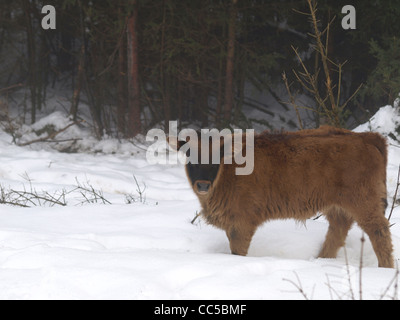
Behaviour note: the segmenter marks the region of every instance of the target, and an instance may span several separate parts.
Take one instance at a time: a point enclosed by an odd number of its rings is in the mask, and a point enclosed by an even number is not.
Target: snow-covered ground
[[[305,299],[304,295],[310,299],[358,299],[361,291],[364,299],[397,298],[396,270],[377,268],[377,260],[369,240],[361,247],[361,230],[356,226],[349,233],[345,250],[341,249],[337,259],[316,259],[328,226],[323,217],[300,224],[293,221],[278,221],[267,223],[256,232],[247,257],[231,255],[225,233],[206,224],[201,219],[191,222],[200,206],[188,183],[182,165],[150,165],[146,160],[144,151],[128,142],[121,142],[111,139],[95,142],[87,137],[80,141],[81,147],[90,142],[100,152],[60,153],[43,144],[34,144],[24,147],[14,146],[10,135],[0,131],[0,183],[5,191],[34,191],[39,194],[59,195],[64,189],[66,206],[52,205],[36,206],[30,202],[28,208],[0,204],[0,298],[5,299]],[[371,121],[359,130],[375,129],[386,134],[393,131],[393,124],[400,119],[394,108],[388,106],[381,109]],[[388,177],[389,202],[391,206],[397,179],[397,171],[400,160],[400,145],[390,138]],[[85,197],[76,187],[79,183],[101,191],[110,204],[85,202]],[[400,258],[400,208],[395,208],[391,219],[396,261]],[[62,127],[66,125],[60,113],[55,113],[43,120],[33,130],[50,123]],[[72,127],[65,132],[64,138],[82,134]],[[28,134],[30,128],[24,128],[26,140],[37,138]],[[360,282],[360,256],[363,248],[363,256]]]

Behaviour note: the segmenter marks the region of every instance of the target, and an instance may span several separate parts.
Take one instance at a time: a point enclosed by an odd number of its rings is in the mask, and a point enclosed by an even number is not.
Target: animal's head
[[[233,165],[236,171],[231,174],[236,175],[247,175],[253,173],[254,163],[254,133],[247,134],[237,133],[234,134],[226,128],[220,132],[215,129],[200,133],[199,132],[191,131],[181,140],[176,137],[168,137],[168,142],[173,150],[180,151],[186,154],[186,173],[193,189],[200,198],[208,195],[215,184],[222,169],[229,165]],[[246,156],[243,157],[242,152],[244,148],[245,143],[245,152]]]
[[[173,150],[180,151],[186,154],[186,172],[190,183],[194,191],[200,198],[208,195],[217,178],[221,165],[224,160],[224,151],[227,153],[224,149],[224,142],[226,138],[224,136],[208,134],[207,135],[197,132],[186,137],[184,141],[179,140],[175,137],[168,137],[168,142]]]

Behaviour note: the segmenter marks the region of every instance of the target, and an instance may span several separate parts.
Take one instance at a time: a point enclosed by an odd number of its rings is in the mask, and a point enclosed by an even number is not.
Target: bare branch
[[[27,142],[21,143],[17,143],[18,146],[26,146],[34,143],[43,142],[48,142],[48,141],[53,139],[59,134],[65,131],[72,126],[82,122],[81,120],[79,121],[75,121],[69,124],[65,127],[57,131],[50,133],[45,137],[32,140]]]
[[[395,192],[394,194],[392,203],[390,213],[388,219],[388,221],[390,221],[394,208],[395,203],[397,199],[397,195],[400,184],[400,166],[399,164],[397,179],[396,187]]]

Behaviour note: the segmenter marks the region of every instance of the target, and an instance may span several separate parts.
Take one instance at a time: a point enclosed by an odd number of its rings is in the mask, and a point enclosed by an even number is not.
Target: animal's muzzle
[[[197,180],[195,183],[195,187],[197,192],[201,194],[207,193],[209,191],[211,184],[211,182],[206,180]]]

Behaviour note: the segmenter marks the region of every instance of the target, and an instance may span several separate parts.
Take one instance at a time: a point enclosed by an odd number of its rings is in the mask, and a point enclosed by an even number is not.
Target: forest
[[[50,1],[30,0],[1,0],[0,5],[0,105],[18,109],[26,123],[34,123],[40,111],[45,110],[48,91],[57,88],[65,94],[69,114],[75,122],[81,117],[83,103],[88,106],[95,133],[98,138],[105,134],[121,137],[134,137],[156,126],[168,126],[169,120],[179,120],[179,126],[250,128],[259,123],[270,129],[277,129],[269,121],[276,111],[267,101],[253,99],[254,92],[260,92],[272,97],[284,112],[295,112],[298,118],[289,124],[294,130],[326,123],[340,127],[352,128],[368,119],[381,106],[393,103],[400,91],[400,23],[400,1],[396,0],[334,0],[189,0],[54,0]],[[56,13],[56,28],[44,30],[41,23],[45,15],[41,11],[44,5],[53,5]],[[350,3],[355,9],[356,29],[344,29],[342,8]],[[16,101],[14,94],[24,89],[24,99]]]

